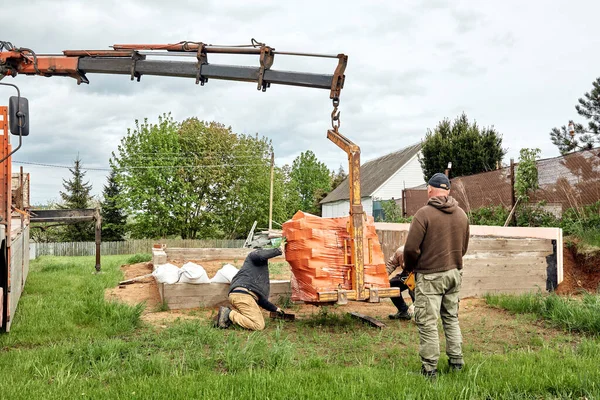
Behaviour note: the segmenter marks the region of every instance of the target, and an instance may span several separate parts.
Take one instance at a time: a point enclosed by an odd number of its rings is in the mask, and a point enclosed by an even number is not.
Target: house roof
[[[369,161],[362,165],[360,170],[361,194],[364,198],[370,196],[382,185],[421,150],[421,143],[419,142],[395,152]],[[322,204],[349,199],[349,182],[347,177],[343,182],[325,197],[320,203]]]

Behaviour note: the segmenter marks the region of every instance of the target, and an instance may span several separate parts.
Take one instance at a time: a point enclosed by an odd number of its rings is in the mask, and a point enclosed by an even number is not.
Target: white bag
[[[222,268],[218,270],[214,277],[209,281],[212,283],[230,283],[239,270],[234,266],[230,264],[225,264]]]
[[[181,283],[190,283],[194,284],[209,283],[210,281],[206,272],[204,268],[201,266],[192,262],[188,262],[182,266],[179,281]]]
[[[158,283],[174,284],[174,283],[178,282],[181,271],[179,267],[169,263],[165,263],[167,264],[162,264],[157,267],[152,273]]]

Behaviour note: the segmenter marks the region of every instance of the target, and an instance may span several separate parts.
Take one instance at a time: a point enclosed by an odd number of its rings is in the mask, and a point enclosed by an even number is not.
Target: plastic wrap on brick
[[[291,288],[293,301],[299,301],[318,302],[318,292],[334,291],[339,288],[347,290],[352,290],[352,276],[351,266],[346,264],[351,261],[350,255],[351,251],[350,236],[347,229],[349,217],[335,218],[323,218],[310,214],[298,211],[291,220],[283,224],[283,235],[287,240],[285,252],[286,259],[292,268]],[[388,288],[389,284],[384,258],[372,217],[368,217],[364,227],[363,243],[364,247],[364,282],[366,287],[373,287]],[[348,255],[346,259],[344,248]]]

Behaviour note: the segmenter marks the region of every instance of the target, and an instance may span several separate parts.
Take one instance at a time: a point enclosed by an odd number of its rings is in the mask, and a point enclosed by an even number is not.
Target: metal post
[[[101,271],[101,218],[100,210],[97,208],[94,215],[95,225],[95,234],[96,256],[96,263],[95,267],[97,273]]]
[[[510,173],[511,195],[511,210],[513,210],[515,206],[516,202],[515,195],[515,165],[514,160],[515,159],[511,158],[510,163]],[[517,225],[516,217],[516,213],[513,213],[512,218],[513,225]]]
[[[271,155],[270,177],[270,189],[269,210],[269,225],[268,227],[269,233],[272,229],[272,225],[273,203],[273,195],[274,173],[274,152],[272,152]]]

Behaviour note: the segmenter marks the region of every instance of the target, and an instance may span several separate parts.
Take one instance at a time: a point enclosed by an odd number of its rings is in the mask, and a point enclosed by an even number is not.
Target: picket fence
[[[142,239],[144,240],[131,240],[112,242],[101,242],[101,255],[118,255],[127,254],[150,253],[153,245],[159,243],[166,244],[167,247],[190,248],[241,248],[244,244],[245,240],[225,240],[219,239],[197,240],[169,239],[150,240]],[[63,256],[90,256],[95,255],[95,242],[72,242],[40,243],[30,242],[30,259],[34,259],[38,257],[46,255]]]

